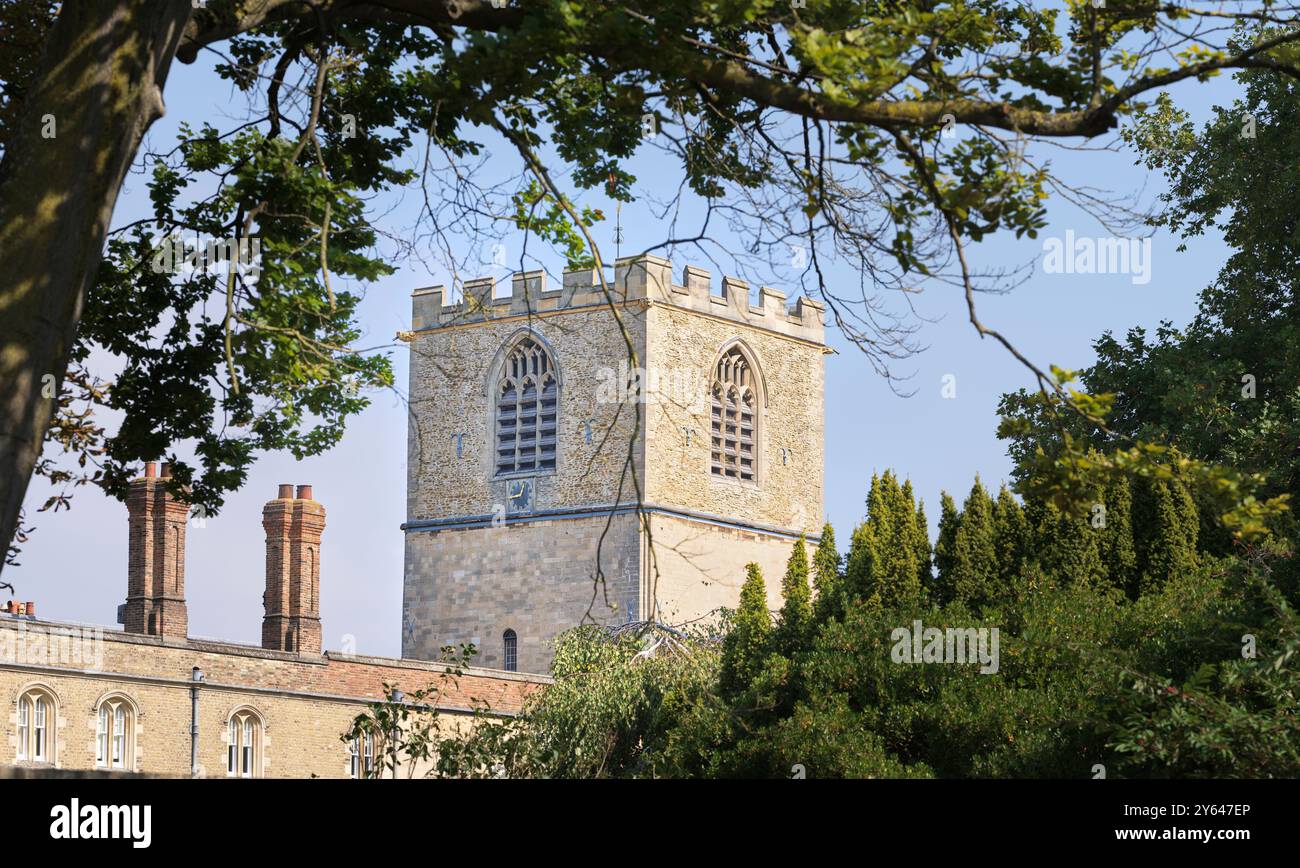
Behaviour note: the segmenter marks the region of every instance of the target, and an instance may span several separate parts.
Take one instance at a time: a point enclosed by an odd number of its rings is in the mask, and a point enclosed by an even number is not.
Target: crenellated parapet
[[[757,304],[751,304],[750,283],[735,277],[723,276],[718,294],[714,293],[710,271],[693,266],[684,266],[680,283],[674,282],[671,261],[651,255],[623,258],[616,262],[614,279],[602,287],[598,271],[591,269],[564,272],[562,286],[548,289],[546,272],[539,270],[517,273],[512,276],[510,296],[497,297],[496,279],[491,277],[465,281],[461,300],[448,304],[446,286],[417,289],[413,294],[413,330],[419,332],[509,317],[580,309],[615,303],[622,304],[638,302],[665,304],[818,343],[824,343],[824,305],[804,296],[787,306],[786,294],[769,287],[759,288]]]

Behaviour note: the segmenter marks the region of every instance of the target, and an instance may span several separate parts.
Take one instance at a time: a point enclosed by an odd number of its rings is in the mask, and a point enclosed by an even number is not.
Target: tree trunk
[[[6,549],[15,532],[17,519],[53,410],[56,390],[61,387],[86,292],[96,278],[118,192],[146,130],[163,113],[162,86],[192,10],[192,0],[80,0],[64,3],[49,35],[45,54],[0,167],[0,541]]]

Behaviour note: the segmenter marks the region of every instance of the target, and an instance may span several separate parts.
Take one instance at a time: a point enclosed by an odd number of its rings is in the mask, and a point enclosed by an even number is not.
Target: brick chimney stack
[[[319,654],[321,650],[321,632],[319,612],[320,543],[325,524],[325,508],[313,499],[311,485],[298,485],[296,498],[292,485],[282,484],[276,499],[269,501],[263,508],[263,524],[267,535],[265,610],[262,633],[262,648]]]
[[[127,497],[129,538],[128,590],[123,619],[124,630],[128,632],[182,639],[186,638],[188,624],[184,588],[186,527],[188,516],[187,505],[173,498],[166,489],[166,482],[171,476],[169,464],[163,463],[161,477],[157,476],[156,462],[146,462],[144,476],[130,482]]]

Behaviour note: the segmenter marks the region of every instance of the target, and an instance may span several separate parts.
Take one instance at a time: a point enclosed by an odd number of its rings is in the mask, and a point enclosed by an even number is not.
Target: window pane
[[[507,630],[503,636],[503,658],[504,656],[503,668],[507,671],[517,671],[517,636],[513,630]]]
[[[233,775],[237,772],[236,764],[237,760],[238,742],[238,725],[236,720],[232,718],[229,723],[228,765],[228,774]]]
[[[526,338],[514,346],[507,358],[498,387],[498,398],[496,412],[496,473],[510,473],[529,470],[550,470],[555,468],[555,440],[557,424],[557,382],[554,376],[554,367],[544,348],[537,342]]]
[[[34,732],[33,759],[37,761],[44,761],[46,757],[46,709],[45,700],[41,697],[36,697],[34,701]]]
[[[124,706],[118,705],[114,711],[112,734],[112,744],[113,748],[112,759],[113,768],[124,768],[125,760],[126,715]]]
[[[254,726],[251,718],[245,718],[243,726],[242,759],[242,776],[247,777],[251,777],[253,768],[254,732]]]
[[[748,361],[739,348],[732,348],[718,362],[712,387],[712,413],[711,474],[748,481],[754,481],[754,456],[756,452],[755,414],[756,396],[752,386],[753,378]]]
[[[108,710],[106,705],[101,705],[99,711],[97,718],[96,764],[101,766],[106,763],[107,755],[108,725]]]
[[[28,756],[28,744],[30,737],[30,700],[26,697],[20,697],[19,704],[18,742],[17,759],[26,760]]]

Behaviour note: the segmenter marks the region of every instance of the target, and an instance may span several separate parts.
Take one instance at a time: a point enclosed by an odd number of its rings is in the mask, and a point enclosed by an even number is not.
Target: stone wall
[[[411,342],[409,440],[408,445],[408,520],[490,515],[507,509],[507,489],[503,481],[493,479],[495,426],[493,389],[505,346],[521,334],[533,334],[551,349],[560,374],[556,465],[562,472],[529,474],[535,481],[534,506],[539,509],[609,503],[615,501],[637,423],[636,414],[600,398],[601,370],[617,371],[620,361],[626,363],[627,350],[615,316],[607,306],[546,315],[513,315],[467,327],[453,325],[441,330],[417,333]],[[619,312],[640,353],[644,354],[644,309],[626,305]],[[624,501],[632,501],[633,481],[626,477]],[[639,473],[643,473],[641,449],[633,456]]]
[[[589,620],[612,625],[641,618],[640,543],[635,514],[619,514],[538,520],[483,527],[407,532],[403,621],[403,657],[434,659],[442,646],[472,642],[480,649],[479,664],[494,668],[502,667],[502,635],[509,628],[518,636],[518,669],[527,672],[547,672],[557,634]],[[597,544],[604,587],[596,583]]]
[[[680,372],[699,371],[701,378],[710,377],[713,365],[723,347],[738,339],[759,365],[765,397],[759,412],[757,485],[724,478],[710,473],[710,400],[707,392],[690,406],[666,393],[647,404],[647,501],[817,535],[822,527],[824,444],[824,346],[662,304],[650,310],[648,327],[649,363],[675,383],[687,378]]]
[[[468,281],[459,303],[447,304],[443,286],[414,293],[411,367],[403,654],[432,660],[442,645],[475,642],[487,666],[501,665],[503,631],[518,633],[521,671],[546,671],[555,635],[590,617],[603,624],[658,617],[671,622],[736,604],[746,562],[760,562],[776,589],[795,534],[818,535],[822,526],[824,359],[822,308],[804,298],[788,308],[784,294],[764,286],[752,305],[747,283],[724,277],[715,295],[708,272],[688,266],[676,284],[667,260],[646,256],[619,261],[606,286],[591,271],[567,273],[560,288],[549,290],[541,271],[514,275],[509,296],[497,298],[493,280]],[[549,347],[560,374],[556,470],[547,473],[495,479],[495,384],[506,350],[524,334]],[[710,472],[710,390],[712,371],[721,351],[739,341],[762,375],[755,482],[722,479]],[[610,514],[640,502],[679,551],[665,550],[658,578],[642,553],[652,538],[630,513],[615,514],[601,557],[608,592],[591,601],[597,542]],[[511,487],[526,477],[535,485],[528,509],[512,513]],[[624,329],[635,347],[636,364],[630,363]],[[630,448],[637,474],[625,471]]]
[[[647,558],[650,581],[655,585],[662,621],[675,624],[696,621],[723,607],[735,608],[746,576],[746,565],[752,561],[760,566],[765,580],[769,606],[774,612],[782,607],[781,584],[794,541],[782,536],[714,525],[662,515],[653,515],[650,522],[655,560]],[[806,547],[810,559],[817,548],[810,542]]]
[[[197,665],[205,675],[199,690],[199,762],[203,776],[225,777],[229,717],[236,709],[251,709],[263,721],[262,777],[348,777],[349,749],[339,738],[369,701],[383,699],[385,682],[410,693],[436,683],[444,687],[443,709],[451,718],[469,720],[473,707],[484,702],[499,713],[517,713],[529,693],[546,682],[542,678],[472,668],[453,682],[440,677],[446,667],[422,662],[335,654],[298,654],[217,642],[163,639],[105,630],[88,633],[78,647],[96,649],[71,660],[50,652],[49,633],[84,628],[5,617],[0,630],[0,766],[17,764],[17,697],[33,687],[42,688],[55,698],[53,766],[63,769],[92,769],[95,764],[96,711],[101,700],[112,693],[125,697],[135,710],[133,771],[154,775],[190,776],[191,672]]]

